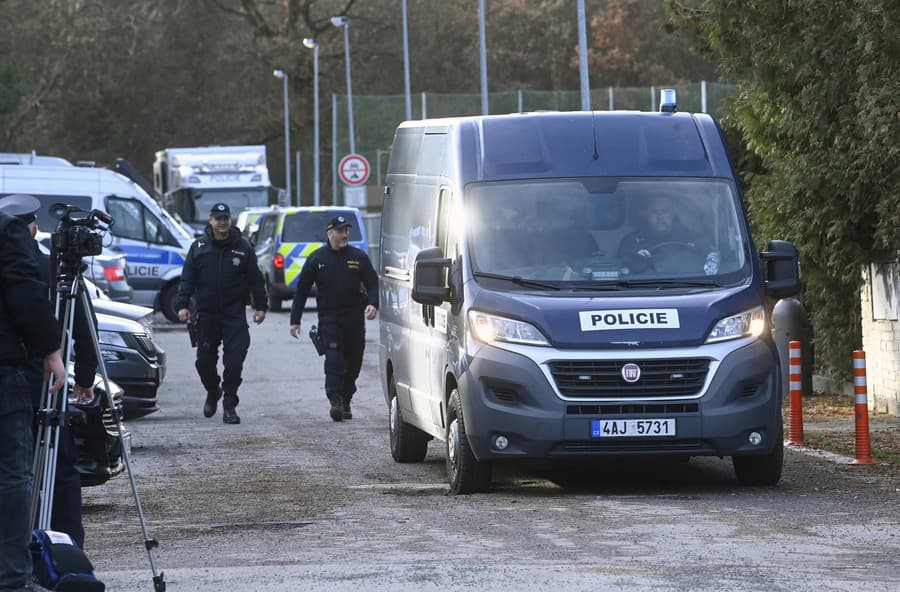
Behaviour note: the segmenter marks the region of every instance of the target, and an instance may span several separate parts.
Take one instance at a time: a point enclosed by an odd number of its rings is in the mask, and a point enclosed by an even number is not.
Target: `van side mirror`
[[[776,299],[786,298],[797,294],[801,289],[798,251],[792,243],[786,241],[774,240],[768,243],[766,251],[760,253],[764,266],[765,288],[767,295]]]
[[[447,279],[452,260],[442,257],[442,251],[440,247],[432,247],[421,250],[417,253],[414,264],[412,298],[415,302],[426,305],[437,305],[450,300],[450,290]]]

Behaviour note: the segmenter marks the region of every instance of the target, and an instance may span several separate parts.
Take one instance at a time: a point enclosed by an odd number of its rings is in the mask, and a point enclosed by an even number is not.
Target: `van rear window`
[[[30,194],[37,198],[41,203],[41,207],[36,216],[37,225],[40,230],[46,232],[55,232],[60,221],[49,213],[50,206],[60,203],[72,206],[76,206],[89,212],[92,208],[92,200],[90,196],[49,195]],[[5,197],[12,194],[0,194],[0,198]]]
[[[340,212],[322,211],[320,212],[300,212],[293,214],[286,214],[284,220],[281,242],[288,243],[327,242],[327,226],[330,219]],[[351,217],[352,223],[349,240],[353,242],[361,241],[362,237],[358,222],[355,217]]]

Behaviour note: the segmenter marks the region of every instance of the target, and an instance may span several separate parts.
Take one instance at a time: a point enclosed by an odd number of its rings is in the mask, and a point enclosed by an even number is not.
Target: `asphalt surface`
[[[170,590],[212,591],[463,590],[720,590],[849,591],[900,590],[900,481],[871,467],[846,465],[796,451],[787,451],[784,477],[778,487],[744,488],[737,485],[729,459],[693,459],[689,462],[607,462],[554,470],[514,467],[496,469],[491,493],[463,496],[449,495],[441,445],[432,441],[425,463],[396,465],[389,455],[387,410],[378,377],[375,322],[369,323],[367,350],[352,421],[332,423],[323,390],[322,362],[305,336],[299,343],[288,335],[288,313],[276,313],[251,330],[252,343],[241,388],[240,425],[223,425],[220,412],[212,419],[202,417],[203,391],[193,367],[193,353],[183,327],[159,326],[156,338],[168,353],[169,372],[160,392],[160,412],[127,424],[133,435],[132,467],[150,535],[160,541],[153,557]],[[152,591],[151,568],[128,478],[124,476],[102,486],[85,489],[86,552],[110,591]],[[316,317],[310,310],[304,318],[304,334]]]

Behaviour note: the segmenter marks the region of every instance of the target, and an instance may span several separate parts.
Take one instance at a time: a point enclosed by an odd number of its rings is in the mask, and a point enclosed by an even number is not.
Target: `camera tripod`
[[[70,337],[73,333],[76,307],[80,307],[88,321],[89,332],[101,375],[107,403],[118,432],[119,443],[133,494],[146,548],[150,563],[155,592],[165,592],[166,586],[163,572],[157,573],[153,552],[159,542],[149,536],[141,503],[131,466],[129,451],[124,440],[124,430],[120,415],[112,396],[108,375],[100,349],[98,337],[83,278],[81,257],[57,257],[54,248],[50,258],[55,264],[58,260],[55,289],[57,318],[62,319],[62,333],[60,346],[64,367],[68,370],[72,352]],[[45,383],[42,388],[41,405],[38,413],[39,427],[33,467],[34,482],[31,509],[31,522],[37,529],[50,530],[57,460],[59,449],[60,425],[67,420],[68,393],[69,389],[68,376],[54,378],[65,382],[55,395],[49,392],[49,384]]]

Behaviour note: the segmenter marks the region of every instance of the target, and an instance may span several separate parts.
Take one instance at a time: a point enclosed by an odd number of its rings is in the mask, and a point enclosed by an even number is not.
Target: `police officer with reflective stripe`
[[[196,314],[198,337],[196,368],[207,393],[203,411],[205,417],[211,417],[215,414],[219,398],[223,398],[223,423],[240,424],[236,410],[239,400],[237,392],[242,380],[242,368],[250,343],[245,307],[251,294],[255,324],[263,322],[267,309],[265,285],[254,250],[232,225],[231,213],[227,204],[218,203],[212,206],[204,237],[198,239],[192,244],[183,267],[176,303],[180,320],[189,321]],[[218,350],[220,342],[223,347],[223,371],[221,383],[217,370]],[[196,303],[196,312],[192,313],[189,308],[192,296]]]
[[[55,376],[49,391],[58,392],[67,374],[62,362],[56,324],[52,317],[45,289],[41,284],[33,252],[33,241],[25,223],[0,211],[0,589],[31,590],[32,568],[28,544],[31,538],[30,512],[33,450],[32,418],[33,414],[31,394],[24,371],[30,356],[37,355],[43,357],[44,379]]]
[[[313,283],[317,286],[318,331],[325,345],[325,390],[330,403],[330,417],[336,422],[352,418],[350,403],[356,388],[355,383],[361,368],[365,343],[365,319],[375,319],[379,303],[377,275],[366,253],[348,244],[351,224],[344,216],[331,218],[327,226],[328,243],[312,253],[303,266],[295,289],[290,320],[290,335],[298,339],[305,304]]]

